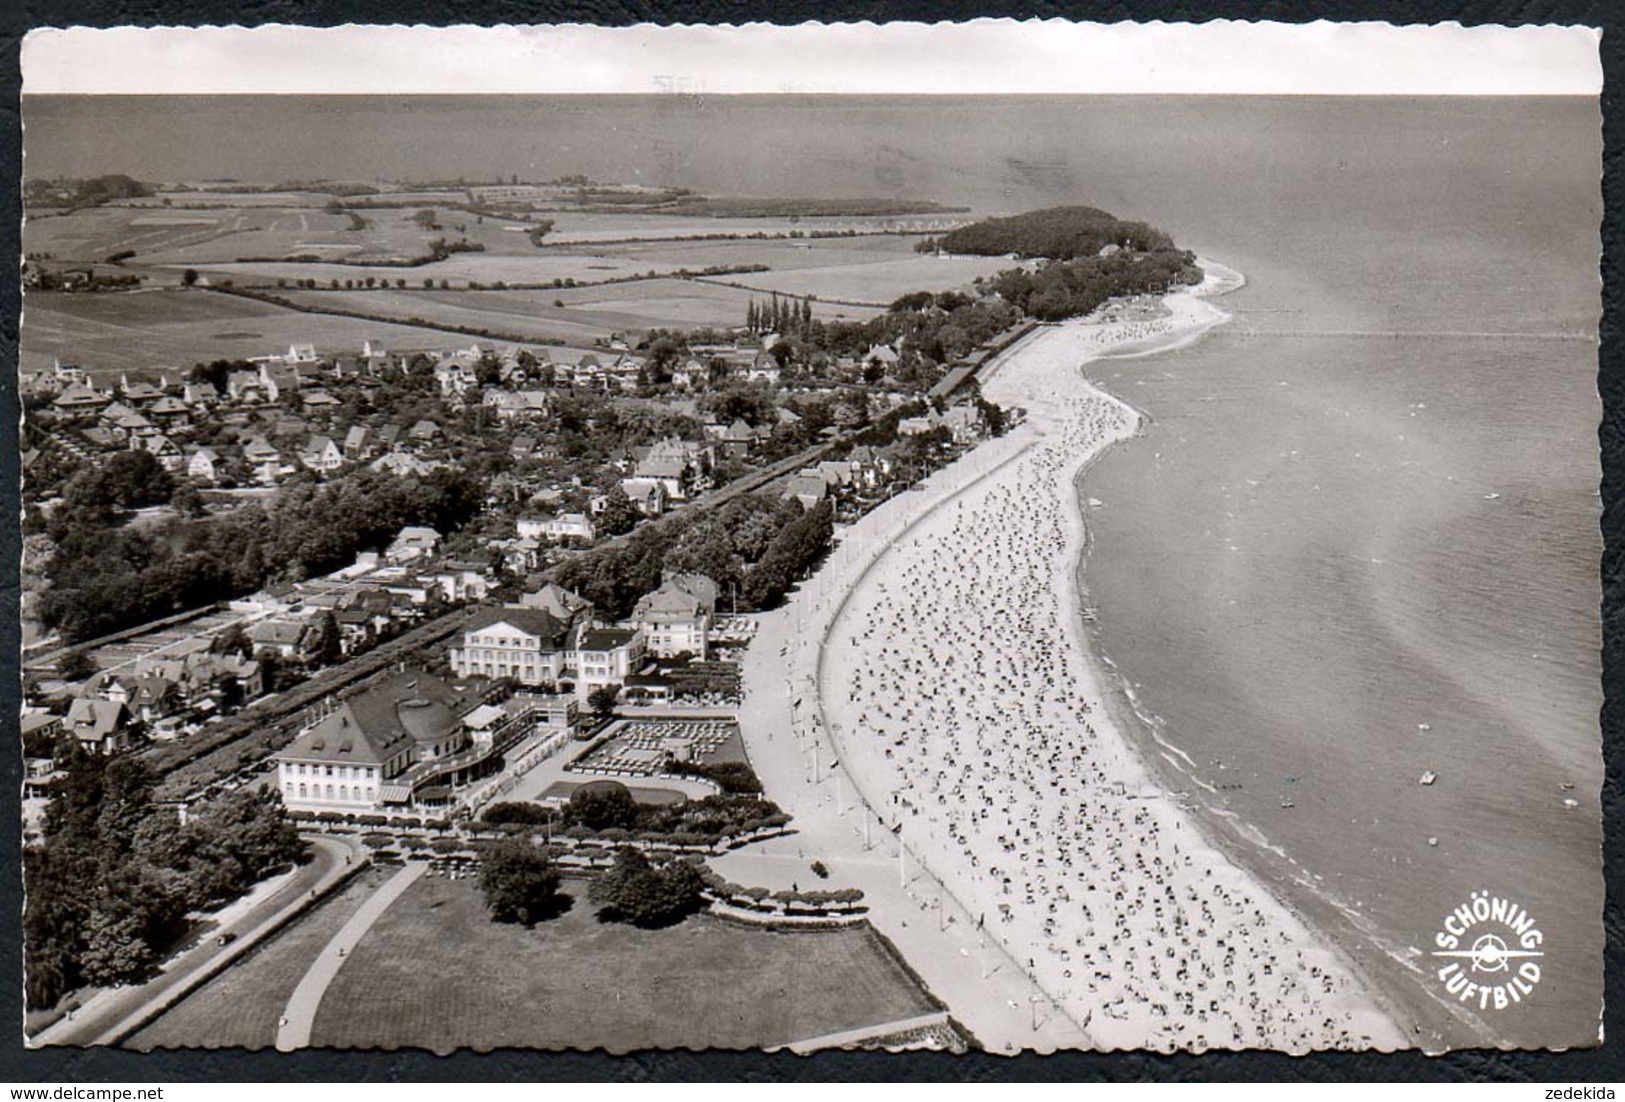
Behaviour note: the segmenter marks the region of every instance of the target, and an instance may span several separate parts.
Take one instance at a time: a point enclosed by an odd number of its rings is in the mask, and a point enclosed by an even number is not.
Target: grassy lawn
[[[629,778],[616,778],[620,783],[624,784],[635,801],[642,804],[657,806],[668,806],[684,802],[688,797],[681,792],[670,789],[644,786],[628,783]],[[556,781],[539,795],[537,799],[542,801],[558,798],[568,798],[578,788],[587,783],[594,783],[595,778],[578,782]]]
[[[391,875],[394,869],[366,868],[336,893],[197,990],[162,1017],[133,1036],[125,1046],[143,1051],[166,1047],[266,1047],[275,1043],[278,1021],[295,987],[320,951],[378,885]]]
[[[361,941],[329,988],[316,1017],[312,1044],[342,1047],[424,1047],[440,1053],[464,1047],[607,1048],[612,1051],[676,1047],[750,1048],[784,1043],[929,1013],[935,1008],[866,927],[789,933],[736,926],[702,914],[669,929],[648,931],[597,922],[581,881],[565,882],[574,905],[564,915],[530,929],[490,922],[475,882],[425,878],[408,890]]]

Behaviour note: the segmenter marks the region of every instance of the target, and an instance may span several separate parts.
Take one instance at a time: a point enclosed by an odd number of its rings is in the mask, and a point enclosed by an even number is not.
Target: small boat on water
[[[1418,782],[1424,786],[1431,786],[1437,781],[1437,774],[1430,770],[1423,773]]]

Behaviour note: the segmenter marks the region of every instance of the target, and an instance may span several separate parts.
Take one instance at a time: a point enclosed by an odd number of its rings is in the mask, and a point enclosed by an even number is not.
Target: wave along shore
[[[1407,1037],[1331,947],[1202,836],[1191,817],[1162,791],[1110,716],[1101,677],[1087,652],[1074,569],[1086,541],[1074,480],[1107,446],[1134,435],[1141,415],[1088,382],[1080,367],[1098,356],[1159,351],[1185,344],[1228,317],[1204,298],[1240,285],[1240,275],[1204,261],[1209,276],[1199,288],[1164,296],[1164,316],[1132,320],[1082,319],[1041,330],[1008,352],[982,385],[992,401],[1027,409],[1026,422],[930,479],[920,499],[896,498],[843,534],[843,542],[874,553],[863,563],[841,550],[790,612],[804,641],[771,676],[795,694],[816,676],[818,715],[802,717],[803,733],[826,744],[868,809],[842,810],[849,831],[866,812],[892,831],[957,904],[963,922],[1011,968],[1020,969],[1091,1046],[1106,1049],[1401,1047]],[[898,941],[906,956],[963,1021],[989,1017],[943,989],[951,917],[942,918],[943,945],[910,946],[917,929]],[[806,744],[752,739],[752,758],[807,754]],[[760,673],[746,676],[755,700],[784,696]],[[894,921],[883,898],[871,900],[879,927]],[[821,786],[815,754],[807,790]]]

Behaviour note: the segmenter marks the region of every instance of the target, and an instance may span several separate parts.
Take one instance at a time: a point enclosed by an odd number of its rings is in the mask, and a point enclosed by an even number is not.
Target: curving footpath
[[[410,861],[393,877],[374,892],[326,945],[293,991],[280,1022],[276,1042],[278,1051],[290,1051],[309,1046],[315,1016],[327,989],[358,943],[394,901],[430,869],[427,861]]]
[[[61,1019],[28,1040],[29,1047],[52,1045],[116,1045],[140,1030],[208,980],[218,974],[355,873],[364,865],[356,845],[348,839],[325,836],[306,837],[312,843],[312,859],[259,900],[240,901],[227,910],[241,911],[195,946],[167,962],[160,974],[145,984],[105,989],[87,1001],[71,1018]],[[236,935],[230,945],[219,946],[218,937],[224,934]]]

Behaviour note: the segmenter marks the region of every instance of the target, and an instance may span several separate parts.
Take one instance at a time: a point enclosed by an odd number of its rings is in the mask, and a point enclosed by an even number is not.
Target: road
[[[312,859],[295,870],[283,883],[246,907],[228,906],[221,915],[230,915],[219,929],[208,929],[198,944],[172,958],[157,976],[141,985],[103,989],[72,1014],[27,1040],[31,1048],[52,1045],[115,1045],[127,1038],[215,974],[229,966],[306,907],[359,868],[360,850],[351,839],[325,836],[307,836],[312,845]],[[226,932],[237,935],[230,945],[220,946],[217,939]]]

